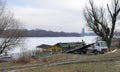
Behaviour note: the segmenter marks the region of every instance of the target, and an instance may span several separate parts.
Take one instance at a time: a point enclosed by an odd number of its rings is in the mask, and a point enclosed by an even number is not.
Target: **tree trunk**
[[[4,50],[0,50],[0,54],[2,54]]]
[[[108,39],[107,42],[107,46],[109,50],[111,46],[111,39]]]

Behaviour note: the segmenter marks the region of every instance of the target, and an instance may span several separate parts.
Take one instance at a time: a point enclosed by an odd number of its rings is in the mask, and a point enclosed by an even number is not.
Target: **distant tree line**
[[[24,29],[20,30],[19,31],[23,33],[22,36],[23,37],[78,37],[82,36],[82,35],[78,33],[74,33],[60,32],[49,31],[43,30],[39,30],[41,29],[37,30],[39,29],[35,30],[31,30]],[[11,31],[15,31],[13,30],[8,30]]]

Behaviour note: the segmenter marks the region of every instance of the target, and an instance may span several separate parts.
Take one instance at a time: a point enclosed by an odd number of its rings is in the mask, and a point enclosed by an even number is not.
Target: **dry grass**
[[[0,63],[0,70],[4,69],[8,70],[6,69],[15,68],[19,68],[29,66],[38,64],[42,64],[40,63],[39,62],[39,61],[32,59],[31,60],[29,63],[24,63],[18,62],[20,63],[16,62],[18,63],[14,62],[6,62]]]
[[[120,65],[120,61],[117,60],[120,60],[120,50],[116,51],[118,52],[107,54],[98,55],[86,56],[79,56],[75,55],[75,56],[63,54],[64,55],[60,56],[61,57],[60,60],[58,55],[58,58],[58,59],[55,59],[57,61],[55,62],[64,61],[65,58],[62,56],[65,56],[69,58],[70,56],[71,58],[67,60],[69,60],[80,59],[78,60],[84,61],[88,61],[97,60],[102,62],[83,63],[73,64],[67,65],[63,65],[48,67],[43,67],[32,69],[21,71],[18,72],[120,72],[120,66],[116,66],[119,65]],[[103,62],[100,60],[112,60],[114,61]],[[57,58],[57,56],[54,57],[56,57]],[[67,61],[66,59],[65,61]]]
[[[64,65],[49,67],[44,67],[33,69],[31,69],[23,71],[18,71],[21,72],[120,72],[120,68],[119,70],[120,67],[114,67],[113,64],[115,63],[111,62],[101,62],[99,63],[84,63],[78,64]]]
[[[112,61],[120,59],[120,50],[116,51],[118,52],[112,53],[103,54],[95,55],[82,55],[68,54],[57,54],[53,55],[50,57],[48,57],[44,58],[48,60],[46,61],[49,61],[49,63],[64,62],[73,61],[91,61],[96,60],[94,61],[107,60],[114,60]],[[44,59],[42,60],[43,59],[39,59],[44,62]]]
[[[115,69],[115,72],[120,72],[119,68],[120,68],[119,66],[117,67],[113,66],[115,65],[119,65],[120,64],[120,62],[119,61],[115,61],[119,59],[120,61],[120,50],[116,51],[118,52],[108,54],[94,55],[82,55],[66,54],[58,54],[52,55],[52,56],[37,60],[31,59],[31,62],[27,64],[16,63],[10,62],[4,63],[0,63],[0,69],[16,68],[28,66],[31,66],[37,64],[47,64],[61,62],[76,61],[89,61],[96,60],[94,61],[107,60],[113,60],[114,62],[102,62],[86,63],[74,64],[68,65],[64,65],[49,67],[44,67],[33,69],[26,70],[24,71],[19,71],[22,72],[114,72]],[[109,68],[111,69],[108,69]]]

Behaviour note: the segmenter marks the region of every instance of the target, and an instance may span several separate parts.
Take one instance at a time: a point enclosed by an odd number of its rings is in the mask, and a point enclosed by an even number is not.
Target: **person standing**
[[[85,41],[83,39],[81,43],[83,44],[81,45],[86,45]]]

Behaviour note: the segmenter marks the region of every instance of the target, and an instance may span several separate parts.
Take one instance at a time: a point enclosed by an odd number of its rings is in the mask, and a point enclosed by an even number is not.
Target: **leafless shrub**
[[[0,0],[0,54],[2,54],[2,53],[7,51],[12,48],[13,48],[18,45],[21,44],[22,40],[21,36],[22,34],[23,33],[19,30],[20,28],[20,22],[18,20],[14,19],[13,14],[6,10],[5,6],[5,2],[2,0]]]
[[[32,58],[31,58],[34,53],[34,51],[28,51],[24,49],[22,49],[22,52],[16,55],[19,57],[16,59],[15,58],[13,62],[16,63],[29,63],[30,62]]]

